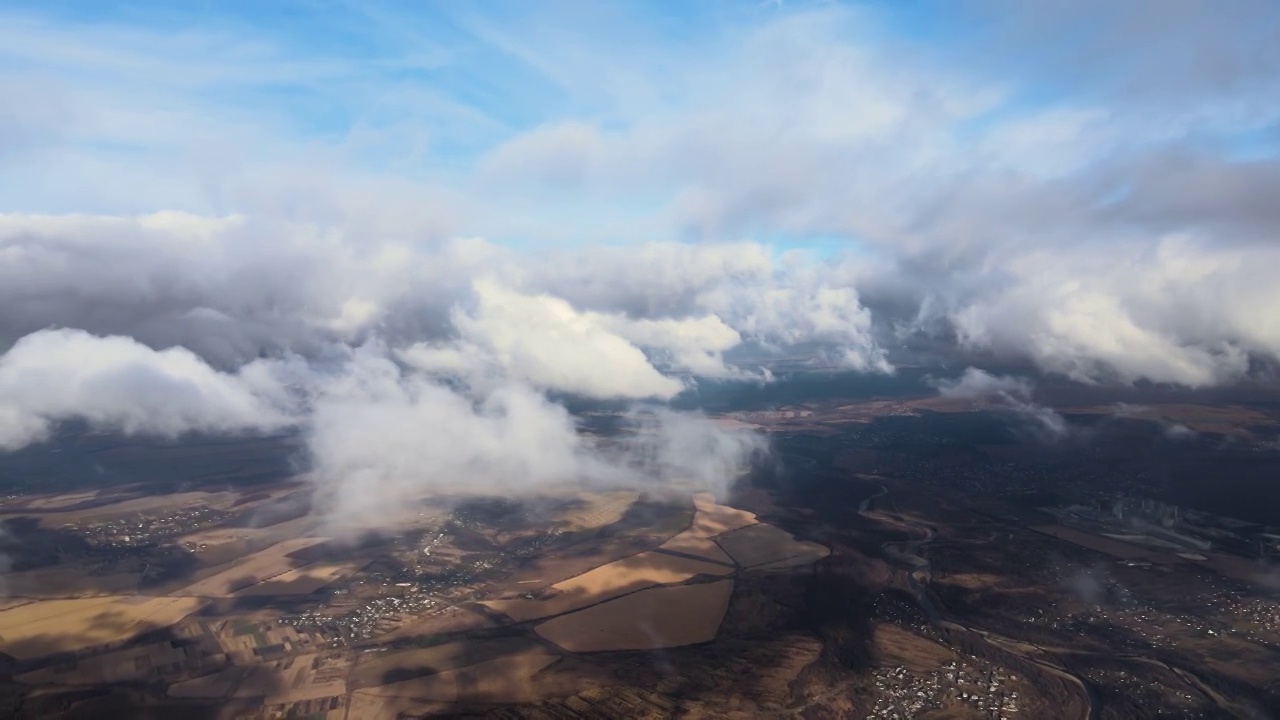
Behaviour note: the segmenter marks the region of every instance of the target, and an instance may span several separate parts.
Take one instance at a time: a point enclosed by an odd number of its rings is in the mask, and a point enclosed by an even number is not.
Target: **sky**
[[[392,424],[425,406],[446,407],[500,436],[521,412],[571,430],[556,394],[661,403],[707,379],[769,383],[768,360],[804,350],[825,366],[892,374],[912,347],[952,375],[1011,362],[1079,382],[1215,387],[1276,372],[1280,343],[1280,6],[1266,0],[843,2],[281,2],[7,2],[0,12],[0,448],[38,443],[68,418],[136,433],[235,432],[301,425],[335,448],[354,403]],[[529,437],[530,448],[559,447],[554,474],[600,474],[601,458],[566,431],[554,441]],[[457,463],[505,467],[496,444],[465,451]],[[372,462],[353,439],[352,456],[323,455],[337,465]]]

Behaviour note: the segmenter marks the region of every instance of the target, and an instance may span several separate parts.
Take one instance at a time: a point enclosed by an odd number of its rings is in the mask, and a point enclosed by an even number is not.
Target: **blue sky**
[[[1263,49],[1280,13],[1259,3],[1220,33],[1186,34],[1217,19],[1193,2],[1169,3],[1159,24],[1149,13],[1105,3],[897,2],[336,2],[297,0],[286,2],[10,2],[0,12],[0,84],[16,111],[0,121],[0,211],[130,213],[176,208],[204,214],[247,213],[327,217],[319,208],[348,205],[339,215],[384,203],[383,217],[413,215],[412,206],[448,209],[435,232],[478,234],[503,242],[753,239],[831,251],[840,242],[907,241],[927,207],[894,208],[903,191],[925,201],[979,175],[1015,172],[1042,180],[1085,172],[1114,158],[1170,146],[1252,160],[1276,155],[1280,114]],[[403,233],[426,232],[418,220],[405,220]],[[876,185],[896,189],[894,198],[878,198]]]
[[[1275,272],[1280,192],[1280,6],[1273,0],[939,0],[640,2],[329,2],[10,2],[0,7],[0,295],[11,316],[10,337],[57,324],[199,347],[223,359],[316,340],[315,328],[352,338],[377,327],[410,342],[476,301],[476,280],[513,288],[500,330],[529,331],[517,312],[529,293],[555,296],[547,316],[571,318],[579,310],[659,321],[626,329],[698,362],[715,359],[726,330],[780,345],[817,340],[839,346],[852,367],[878,367],[879,349],[921,332],[940,343],[1028,360],[1067,377],[1145,379],[1201,385],[1241,376],[1253,357],[1280,358]],[[296,315],[281,328],[282,303]]]

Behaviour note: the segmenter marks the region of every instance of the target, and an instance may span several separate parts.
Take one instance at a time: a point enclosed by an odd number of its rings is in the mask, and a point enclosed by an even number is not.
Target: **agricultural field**
[[[152,597],[135,596],[110,596],[74,599],[43,600],[0,611],[0,645],[6,654],[25,659],[119,643],[145,632],[166,628],[207,604],[207,599],[191,597]]]
[[[566,506],[550,518],[558,529],[567,532],[581,532],[611,525],[619,521],[639,497],[639,492],[624,490],[605,493],[585,492],[576,494]]]
[[[527,702],[538,698],[540,694],[535,675],[560,657],[540,647],[530,647],[524,650],[454,669],[428,674],[418,678],[383,684],[366,689],[357,690],[353,694],[387,699],[408,698],[421,701],[444,703],[510,703]]]
[[[771,525],[756,524],[722,534],[715,539],[717,543],[739,566],[749,569],[766,569],[802,566],[811,564],[830,554],[828,549],[816,543],[796,541],[791,534]]]
[[[92,685],[152,681],[179,681],[188,676],[216,670],[225,664],[225,657],[220,656],[212,646],[198,641],[202,634],[197,624],[185,621],[174,628],[172,639],[143,644],[98,654],[20,674],[15,679],[21,682],[36,685]]]
[[[352,660],[346,653],[331,653],[302,654],[275,661],[231,667],[216,673],[173,684],[169,689],[170,697],[203,698],[262,698],[265,704],[289,704],[330,697],[345,695],[347,686],[346,677]]]
[[[297,488],[292,486],[245,493],[190,491],[166,499],[88,493],[44,501],[36,515],[75,522],[51,530],[35,519],[19,527],[50,545],[50,552],[5,577],[0,603],[0,649],[19,670],[10,676],[16,686],[77,707],[76,688],[127,687],[133,701],[160,707],[221,708],[235,717],[381,718],[398,714],[449,714],[462,709],[538,703],[595,688],[603,692],[618,681],[595,660],[603,655],[715,645],[742,577],[778,565],[782,573],[811,564],[824,554],[750,512],[699,493],[651,496],[632,490],[573,492],[564,488],[526,503],[471,498],[398,509],[409,521],[396,536],[335,537],[292,509]],[[161,562],[167,570],[159,586],[154,577]],[[178,502],[194,503],[199,512],[181,509]],[[94,540],[78,546],[77,533]]]
[[[686,531],[673,537],[658,547],[660,550],[683,555],[688,555],[719,563],[732,564],[733,560],[720,545],[696,532]]]
[[[36,511],[42,525],[46,527],[59,527],[66,524],[89,521],[104,522],[146,513],[155,513],[170,509],[200,507],[223,509],[229,508],[240,496],[235,492],[186,492],[167,495],[148,495],[112,502],[111,495],[98,494],[88,495],[81,493],[37,499],[27,503],[13,503],[0,507],[0,516],[28,514]]]
[[[483,601],[484,606],[505,614],[517,622],[557,615],[653,586],[682,582],[700,574],[723,575],[731,573],[733,569],[722,564],[706,562],[659,552],[645,552],[610,563],[551,586],[554,593],[545,599],[530,600],[520,599]]]
[[[250,555],[235,563],[229,568],[175,591],[176,595],[207,597],[228,597],[264,581],[279,577],[293,570],[303,563],[291,557],[291,554],[324,542],[328,539],[315,536],[284,541]]]
[[[650,588],[551,619],[535,627],[538,634],[570,652],[589,652],[663,649],[708,642],[715,638],[721,620],[726,612],[733,587],[731,579],[714,582],[667,587]]]
[[[696,512],[692,526],[685,532],[693,536],[709,538],[759,522],[754,513],[723,505],[717,504],[711,495],[699,492],[693,499]]]
[[[393,630],[379,637],[379,642],[391,642],[399,639],[462,633],[483,628],[493,627],[498,624],[486,614],[482,614],[478,607],[447,606],[440,608],[433,608],[426,613],[414,615]]]
[[[126,594],[137,591],[141,579],[138,573],[125,573],[90,574],[79,568],[61,567],[51,567],[10,573],[6,575],[4,583],[0,585],[0,597],[35,599],[76,598]]]
[[[318,562],[284,572],[234,592],[236,597],[303,595],[308,595],[340,579],[356,572],[359,568],[359,563],[332,563]]]

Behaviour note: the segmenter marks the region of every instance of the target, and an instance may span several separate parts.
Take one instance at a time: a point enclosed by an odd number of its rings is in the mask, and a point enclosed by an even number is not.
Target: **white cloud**
[[[469,309],[455,308],[452,319],[461,341],[414,345],[401,353],[402,359],[424,370],[459,372],[472,381],[496,372],[498,377],[511,378],[544,389],[599,398],[671,398],[684,388],[682,383],[659,372],[639,348],[609,330],[599,316],[581,313],[565,300],[548,295],[523,295],[487,279],[475,282],[475,308]]]
[[[711,492],[721,499],[726,498],[733,482],[751,461],[767,454],[768,444],[764,437],[756,433],[728,430],[698,413],[677,412],[659,406],[633,409],[628,418],[633,426],[633,433],[623,439],[623,462],[644,477],[656,479],[660,483],[672,483],[695,487]]]
[[[837,347],[846,366],[857,370],[887,372],[893,370],[871,333],[871,313],[861,305],[856,289],[849,287],[832,287],[802,274],[787,285],[771,284],[763,287],[739,286],[709,296],[705,304],[718,309],[737,323],[744,335],[766,345],[783,347],[811,342]]]
[[[99,337],[77,330],[40,331],[22,339],[0,358],[0,449],[13,450],[45,439],[59,421],[83,420],[93,429],[171,437],[194,431],[219,433],[274,430],[290,425],[294,421],[277,403],[287,399],[287,393],[261,365],[247,367],[235,374],[219,373],[190,351],[178,347],[157,351],[124,337]]]
[[[404,372],[374,345],[356,350],[339,374],[319,379],[309,433],[309,445],[325,512],[335,523],[384,527],[400,510],[425,497],[498,494],[515,498],[552,485],[575,483],[600,487],[619,484],[657,489],[672,483],[722,493],[764,445],[757,435],[724,429],[703,417],[663,410],[642,413],[640,428],[617,447],[600,447],[579,434],[570,413],[527,385],[504,380],[486,388],[460,391],[423,376]]]
[[[70,210],[85,214],[0,216],[0,351],[50,326],[129,337],[151,350],[184,346],[229,378],[257,356],[327,358],[376,336],[424,371],[464,377],[487,389],[509,384],[602,397],[669,398],[683,387],[676,374],[746,377],[723,356],[739,344],[814,350],[865,372],[893,370],[883,339],[926,335],[941,355],[976,352],[1033,361],[1043,370],[1090,382],[1166,382],[1199,387],[1236,381],[1259,359],[1280,362],[1276,188],[1280,164],[1257,131],[1278,119],[1275,52],[1247,31],[1257,7],[1233,15],[1188,2],[1158,27],[1134,26],[1134,43],[1102,36],[1075,78],[1054,74],[1057,85],[1091,91],[1028,104],[1024,93],[1047,68],[1015,41],[983,48],[1027,61],[1013,70],[958,61],[946,43],[921,47],[894,36],[866,8],[808,7],[714,23],[716,41],[670,41],[660,19],[619,9],[555,19],[514,9],[511,18],[460,19],[466,54],[423,40],[422,18],[352,9],[352,27],[379,39],[379,57],[328,57],[249,27],[242,33],[43,21],[29,13],[0,31],[0,53],[12,60],[0,83],[22,102],[0,126],[0,190],[10,208]],[[798,261],[745,238],[812,238],[847,239],[851,253]],[[429,66],[461,71],[468,93],[403,78],[401,71]],[[36,414],[4,410],[13,437],[43,433]],[[264,91],[283,89],[311,102],[263,101]],[[1082,16],[1130,15],[1096,2]],[[1038,16],[1057,12],[1038,7],[1010,14],[1015,21]]]
[[[310,428],[309,446],[328,512],[344,521],[376,519],[430,494],[497,493],[515,495],[552,482],[570,482],[584,479],[586,451],[567,412],[528,387],[503,384],[478,401],[421,377],[406,376],[384,356],[365,348],[356,355],[340,377],[323,383],[314,405]]]
[[[981,400],[994,403],[998,406],[1029,422],[1035,431],[1045,440],[1056,441],[1066,437],[1070,431],[1064,418],[1053,409],[1036,403],[1032,401],[1033,384],[1028,379],[1009,376],[997,376],[975,367],[969,367],[957,379],[944,379],[932,381],[942,397]]]
[[[745,377],[747,373],[726,365],[722,354],[740,344],[741,335],[714,314],[693,318],[631,319],[618,315],[596,314],[592,316],[604,326],[637,345],[657,354],[668,369],[709,378]]]
[[[943,379],[933,382],[943,397],[964,399],[1006,395],[1025,399],[1030,397],[1032,386],[1028,379],[1009,376],[997,376],[978,368],[968,367],[960,377],[952,380]]]
[[[1199,387],[1238,381],[1257,359],[1280,363],[1280,262],[1275,139],[1258,136],[1280,118],[1276,45],[1251,33],[1255,9],[1223,14],[1209,4],[1181,3],[1156,24],[1138,22],[1115,3],[1086,3],[1081,20],[1104,30],[1067,74],[1017,31],[1023,20],[1042,28],[1076,21],[1041,3],[1008,13],[1016,28],[981,51],[1018,62],[974,62],[949,43],[911,44],[865,8],[808,5],[765,15],[711,13],[673,34],[663,17],[614,8],[556,17],[512,5],[509,16],[480,19],[446,5],[405,16],[366,4],[341,8],[344,32],[367,34],[376,56],[331,56],[235,20],[161,29],[20,16],[0,25],[1,87],[17,110],[0,121],[0,197],[13,212],[0,219],[0,447],[35,443],[63,419],[131,433],[237,432],[306,424],[320,477],[334,507],[372,517],[420,494],[463,489],[510,493],[562,479],[692,475],[708,487],[724,483],[759,440],[719,432],[704,419],[659,411],[634,416],[642,431],[618,454],[585,444],[549,392],[624,399],[670,399],[684,387],[683,374],[744,379],[754,373],[724,360],[738,345],[822,353],[857,371],[892,372],[893,340],[926,339],[939,356],[995,354],[1086,382],[1156,381]],[[941,392],[991,399],[1055,437],[1067,433],[1061,416],[1033,401],[1030,382],[969,370]],[[849,245],[828,257],[779,254],[770,241],[819,237]],[[1064,87],[1064,97],[1029,103],[1027,90]],[[433,25],[461,28],[455,46],[431,32]]]
[[[762,245],[751,243],[685,245],[672,243],[656,243],[624,248],[590,248],[573,257],[557,258],[529,280],[543,288],[554,289],[582,306],[599,311],[624,312],[628,317],[657,319],[675,317],[690,319],[713,316],[744,340],[779,349],[814,342],[827,348],[849,368],[884,372],[892,369],[873,332],[871,313],[862,305],[854,283],[856,273],[841,265],[819,265],[770,257]]]
[[[1085,246],[1069,251],[1030,253],[1008,259],[1001,275],[967,296],[949,298],[950,316],[963,344],[1032,359],[1044,369],[1079,380],[1132,382],[1140,379],[1198,387],[1233,382],[1247,372],[1249,355],[1280,359],[1280,326],[1270,309],[1280,303],[1280,289],[1268,268],[1280,261],[1280,253],[1267,247],[1215,248],[1175,235],[1152,245]]]
[[[125,337],[98,337],[79,330],[48,330],[24,337],[0,358],[0,451],[11,451],[46,439],[60,421],[82,420],[93,430],[171,438],[192,432],[224,434],[302,428],[309,448],[310,476],[318,484],[321,514],[338,529],[352,526],[389,527],[398,512],[424,498],[482,493],[521,496],[552,485],[575,484],[602,487],[618,484],[658,488],[672,483],[722,493],[763,446],[753,434],[726,429],[703,417],[659,409],[638,414],[639,427],[620,442],[603,446],[579,433],[574,417],[518,374],[499,371],[486,383],[460,389],[394,363],[384,345],[372,342],[353,349],[338,345],[332,358],[256,360],[233,373],[218,372],[185,348],[154,350]]]
[[[550,389],[615,397],[670,397],[680,386],[658,370],[715,377],[745,377],[751,373],[725,364],[722,354],[745,340],[781,348],[800,342],[833,345],[852,368],[887,368],[871,332],[870,317],[850,283],[835,273],[789,262],[776,263],[759,244],[687,246],[668,242],[534,257],[475,239],[430,243],[353,236],[342,228],[167,213],[132,217],[0,215],[0,303],[0,347],[44,326],[80,327],[94,333],[128,335],[152,347],[185,346],[221,367],[235,367],[254,357],[292,351],[313,355],[334,342],[357,343],[376,333],[394,347],[419,346],[410,354],[421,367],[444,371],[470,362],[473,374],[498,369]]]

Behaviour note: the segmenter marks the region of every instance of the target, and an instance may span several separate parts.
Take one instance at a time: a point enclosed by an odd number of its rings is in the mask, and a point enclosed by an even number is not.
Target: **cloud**
[[[385,527],[397,514],[422,499],[487,494],[519,497],[550,487],[624,485],[657,491],[674,485],[723,493],[765,445],[759,435],[726,429],[701,416],[662,409],[640,410],[625,437],[602,444],[579,433],[568,411],[528,385],[509,380],[480,389],[461,390],[401,368],[374,345],[358,349],[340,373],[320,382],[307,437],[324,513],[337,526]]]
[[[1070,429],[1062,416],[1051,408],[1036,403],[1031,400],[1034,385],[1025,378],[993,375],[978,368],[968,367],[960,377],[952,380],[942,379],[933,381],[941,396],[950,398],[983,400],[995,403],[996,407],[1004,409],[1029,422],[1042,438],[1049,441],[1061,440],[1070,433]]]
[[[714,493],[717,497],[726,498],[733,483],[749,463],[767,454],[768,446],[764,437],[756,433],[730,430],[697,413],[677,412],[660,406],[635,408],[628,417],[632,425],[632,434],[622,440],[624,462],[644,476],[654,478],[661,482],[690,486]]]
[[[308,442],[325,512],[343,522],[373,521],[432,494],[485,493],[519,495],[544,485],[584,480],[591,465],[589,454],[568,413],[532,389],[518,384],[502,385],[481,398],[471,398],[427,378],[403,375],[399,367],[382,355],[367,348],[358,352],[340,376],[323,384],[314,403]]]
[[[625,461],[580,445],[554,394],[657,401],[679,394],[692,376],[749,379],[766,375],[731,358],[812,353],[862,372],[892,372],[905,343],[916,361],[954,367],[1011,359],[1081,382],[1225,386],[1280,358],[1276,183],[1280,182],[1280,70],[1274,5],[1250,1],[1230,12],[1192,0],[1173,5],[1156,26],[1116,3],[1041,3],[1012,9],[979,2],[943,12],[930,42],[898,32],[898,10],[823,4],[678,15],[620,6],[559,15],[514,4],[497,14],[439,5],[407,14],[370,2],[292,26],[231,7],[207,17],[175,13],[162,27],[145,19],[7,11],[0,25],[0,87],[18,108],[0,123],[0,352],[5,353],[0,426],[8,448],[39,440],[65,419],[133,433],[240,432],[299,423],[334,447],[326,465],[395,487],[400,453],[415,460],[409,428],[455,425],[510,442],[437,448],[442,468],[480,468],[483,478],[575,476],[653,458],[653,474],[671,465],[653,448]],[[939,391],[990,398],[1052,435],[1066,433],[1061,417],[1033,401],[1030,382],[969,370]],[[349,426],[334,406],[388,427],[385,463],[339,442]],[[664,432],[696,418],[666,417],[650,428],[643,437],[694,440],[705,425]],[[541,422],[547,435],[524,439],[515,421]],[[418,469],[405,492],[437,486]],[[76,351],[89,361],[53,360]],[[676,455],[696,467],[696,451]]]
[[[1032,383],[1026,379],[1009,376],[996,376],[978,368],[968,367],[959,378],[950,380],[944,379],[936,380],[934,383],[942,397],[967,399],[1005,396],[1021,398],[1030,398]]]
[[[1119,402],[1112,407],[1112,415],[1119,418],[1146,420],[1158,425],[1167,439],[1180,441],[1196,439],[1199,434],[1191,428],[1183,424],[1171,420],[1155,409],[1145,406]]]
[[[517,374],[496,373],[489,383],[460,388],[395,362],[382,343],[336,348],[332,358],[259,360],[231,373],[217,371],[185,348],[153,350],[129,338],[95,336],[80,330],[48,330],[24,337],[0,359],[0,450],[9,451],[47,439],[58,423],[78,419],[94,430],[172,438],[191,432],[222,434],[301,430],[307,441],[309,476],[318,486],[317,512],[337,530],[361,526],[389,527],[398,512],[424,499],[479,494],[528,495],[553,486],[624,486],[658,489],[673,486],[723,493],[765,445],[757,435],[726,429],[699,415],[654,408],[637,410],[623,438],[600,442],[580,433],[571,414]]]
[[[156,348],[182,344],[220,367],[233,368],[255,357],[290,352],[313,355],[334,342],[361,343],[374,332],[396,347],[421,342],[437,356],[417,360],[429,364],[482,360],[506,369],[529,359],[529,382],[562,391],[622,397],[668,397],[680,389],[650,366],[654,361],[671,372],[726,378],[752,374],[725,364],[722,354],[745,340],[784,349],[794,343],[827,343],[854,368],[889,368],[871,330],[870,315],[847,280],[769,258],[763,245],[747,243],[695,247],[669,243],[536,256],[472,238],[434,242],[353,236],[350,230],[239,217],[209,218],[168,211],[139,217],[0,215],[0,249],[7,261],[0,270],[0,347],[44,326],[80,327],[94,333],[128,335]],[[601,375],[606,365],[618,378],[580,383],[583,372]],[[571,354],[563,343],[570,339],[579,343]]]
[[[685,388],[682,383],[659,372],[640,349],[620,335],[610,331],[608,324],[632,327],[623,321],[579,312],[565,300],[547,295],[522,295],[485,279],[475,283],[475,307],[471,310],[455,309],[452,322],[460,337],[459,341],[430,344],[419,343],[403,351],[399,357],[421,369],[460,376],[474,381],[490,374],[526,382],[538,388],[598,398],[671,398]]]
[[[280,347],[310,353],[334,338],[358,343],[375,330],[397,342],[436,342],[454,332],[449,317],[481,275],[523,294],[557,297],[578,310],[666,324],[716,316],[745,342],[774,348],[820,341],[827,355],[854,369],[888,371],[890,339],[1035,362],[1042,370],[1089,382],[1165,382],[1198,387],[1235,382],[1259,360],[1280,360],[1280,331],[1274,323],[1277,210],[1270,198],[1280,177],[1275,7],[1252,0],[1224,14],[1210,3],[1188,0],[1170,8],[1159,28],[1115,4],[964,5],[939,15],[939,28],[972,27],[925,44],[901,32],[897,9],[804,4],[772,11],[691,12],[672,33],[668,15],[620,7],[561,16],[510,6],[501,15],[439,7],[408,14],[375,3],[316,19],[313,33],[343,28],[344,43],[303,42],[266,19],[225,10],[215,24],[175,15],[172,28],[36,12],[16,14],[0,44],[12,66],[0,81],[24,102],[0,133],[0,150],[16,160],[0,172],[0,193],[14,209],[102,213],[96,217],[8,216],[0,226],[1,267],[0,345],[52,324],[135,337],[154,347],[178,343],[227,368]],[[642,348],[656,368],[729,376],[740,372],[702,348]],[[791,264],[775,249],[818,236],[849,251]],[[448,238],[488,237],[486,257],[467,260]],[[182,208],[158,227],[159,208]],[[609,331],[639,347],[616,322]],[[1087,62],[1061,64],[1063,52]]]
[[[1045,369],[1079,380],[1132,382],[1141,379],[1198,387],[1232,382],[1246,374],[1249,356],[1280,357],[1280,336],[1260,308],[1280,299],[1275,286],[1245,264],[1280,260],[1271,250],[1211,248],[1187,238],[1169,237],[1150,248],[1110,248],[1105,255],[1097,252],[1028,255],[1006,265],[1006,282],[960,302],[950,313],[962,344],[1028,357]],[[1117,256],[1133,261],[1116,265]]]
[[[805,343],[822,345],[841,366],[887,373],[893,369],[873,328],[871,312],[862,304],[856,285],[856,269],[843,265],[813,265],[789,256],[771,258],[762,244],[744,242],[728,244],[649,243],[623,248],[591,248],[549,264],[542,273],[530,276],[529,282],[558,291],[582,306],[598,311],[621,312],[632,318],[682,318],[688,320],[713,316],[737,333],[742,341],[781,351]],[[718,330],[725,350],[730,336]]]
[[[686,373],[701,377],[721,379],[750,377],[748,373],[725,364],[723,353],[739,345],[742,340],[741,334],[715,315],[679,319],[671,318],[633,320],[619,315],[597,315],[600,321],[619,335],[656,354],[661,363],[672,371]]]
[[[1081,382],[1227,386],[1280,359],[1279,268],[1280,60],[1275,4],[1248,0],[1228,12],[1201,0],[1178,0],[1154,24],[1132,6],[1088,3],[968,3],[939,10],[929,39],[898,31],[916,21],[895,5],[796,4],[655,12],[639,3],[557,13],[513,2],[494,12],[442,3],[405,12],[384,3],[349,4],[284,25],[247,4],[155,18],[41,9],[0,12],[0,89],[15,108],[0,125],[0,448],[37,443],[65,420],[125,433],[256,432],[295,427],[306,435],[323,506],[336,522],[379,521],[424,495],[469,492],[520,494],[561,482],[692,484],[721,491],[762,444],[699,416],[650,407],[630,410],[627,435],[607,441],[582,436],[559,395],[663,402],[700,377],[755,380],[769,371],[733,361],[811,354],[856,371],[888,373],[904,363],[973,368],[939,384],[940,394],[987,400],[1051,439],[1070,435],[1062,416],[1035,401],[1031,381],[977,370],[988,361],[1014,361]]]
[[[284,406],[289,400],[287,391],[264,364],[249,364],[233,374],[217,372],[192,352],[179,347],[156,351],[126,337],[98,337],[79,330],[50,330],[29,334],[0,357],[0,449],[11,450],[46,439],[59,421],[82,420],[95,429],[172,438],[190,432],[223,433],[256,432],[281,429],[294,422]]]

